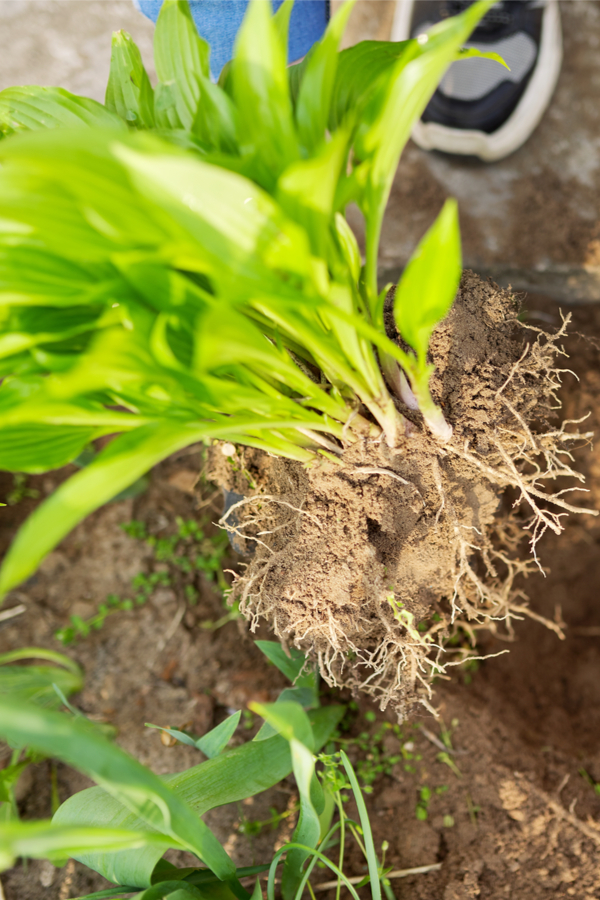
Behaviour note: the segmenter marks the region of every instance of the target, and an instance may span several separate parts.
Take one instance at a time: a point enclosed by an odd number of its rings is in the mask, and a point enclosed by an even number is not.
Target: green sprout
[[[220,594],[225,607],[229,589],[223,573],[223,558],[228,548],[227,536],[222,531],[208,538],[197,521],[176,516],[176,534],[160,537],[149,534],[145,524],[137,520],[122,524],[121,528],[132,538],[143,541],[151,548],[152,554],[149,564],[151,571],[138,573],[131,579],[132,597],[124,598],[110,592],[90,618],[84,619],[77,615],[70,615],[69,624],[55,631],[55,637],[66,646],[87,637],[94,631],[102,629],[108,617],[120,612],[129,611],[145,605],[159,587],[179,586],[190,607],[198,603],[199,592],[196,583],[200,572]],[[216,620],[205,620],[199,623],[201,628],[216,630],[239,616],[239,604],[235,603]],[[156,567],[156,564],[166,564],[167,570]]]
[[[25,499],[35,499],[39,498],[40,494],[39,490],[27,487],[27,476],[22,473],[15,473],[13,476],[13,486],[6,498],[8,506],[13,506],[18,504]]]
[[[594,781],[590,774],[582,767],[578,770],[580,775],[584,780],[593,790],[596,794],[600,795],[600,783]]]
[[[395,317],[409,353],[386,335],[383,316],[384,294],[377,287],[377,257],[384,212],[401,151],[437,84],[493,0],[482,0],[431,29],[426,42],[365,42],[338,52],[352,3],[341,6],[322,39],[299,65],[286,69],[289,0],[272,17],[268,3],[252,0],[238,36],[234,56],[217,85],[210,82],[207,43],[198,36],[186,0],[165,0],[156,27],[154,49],[159,85],[153,90],[134,42],[122,31],[114,36],[105,105],[49,87],[17,87],[0,91],[0,468],[27,473],[45,472],[73,461],[98,437],[116,436],[37,508],[18,534],[0,572],[0,594],[19,584],[80,520],[136,482],[156,463],[188,446],[218,440],[257,448],[310,465],[340,459],[345,447],[365,436],[382,436],[393,448],[407,427],[399,401],[418,406],[427,427],[442,442],[452,430],[429,393],[428,341],[452,303],[461,266],[456,204],[449,201],[415,253],[397,289]],[[365,265],[344,211],[353,201],[367,223]]]

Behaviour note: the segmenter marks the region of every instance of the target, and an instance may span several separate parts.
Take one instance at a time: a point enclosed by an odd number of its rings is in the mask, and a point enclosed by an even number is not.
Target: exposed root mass
[[[328,683],[369,693],[384,707],[391,701],[401,715],[416,700],[430,708],[431,679],[474,652],[474,631],[485,627],[511,639],[514,619],[533,616],[517,579],[540,566],[536,546],[547,528],[560,534],[568,512],[591,512],[567,499],[584,481],[573,467],[572,449],[592,435],[576,431],[581,420],[556,424],[562,375],[560,342],[569,321],[553,336],[520,323],[514,296],[465,272],[454,308],[432,337],[431,358],[436,368],[431,393],[453,427],[452,441],[442,444],[427,433],[418,412],[399,405],[410,424],[398,447],[391,450],[384,441],[362,440],[345,447],[339,464],[325,460],[310,468],[251,450],[238,450],[233,468],[219,452],[213,455],[214,475],[229,488],[249,495],[234,510],[237,524],[227,517],[222,522],[255,549],[244,575],[237,579],[233,590],[253,628],[261,617],[267,620],[280,639],[310,652]],[[529,535],[530,556],[518,552],[523,533]],[[561,622],[546,623],[561,635]],[[454,633],[461,638],[450,647],[448,637]]]

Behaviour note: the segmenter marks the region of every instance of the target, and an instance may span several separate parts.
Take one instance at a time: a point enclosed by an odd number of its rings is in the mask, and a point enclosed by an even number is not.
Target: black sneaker
[[[510,68],[510,72],[492,60],[474,58],[452,63],[412,134],[414,141],[424,149],[435,149],[450,153],[476,156],[486,161],[498,160],[515,151],[530,137],[548,106],[558,78],[562,59],[562,35],[558,0],[506,0],[495,4],[483,18],[466,46],[499,53]],[[398,41],[417,37],[442,19],[459,13],[471,4],[468,0],[397,0],[391,40]]]

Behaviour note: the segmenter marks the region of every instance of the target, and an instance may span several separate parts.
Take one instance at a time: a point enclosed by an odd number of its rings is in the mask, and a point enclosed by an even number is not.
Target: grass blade
[[[381,887],[379,877],[379,862],[376,855],[370,821],[362,793],[352,766],[345,752],[342,749],[341,754],[342,761],[350,782],[359,814],[364,841],[371,887],[372,900],[381,900]]]
[[[199,749],[210,759],[217,757],[226,747],[234,733],[239,723],[241,716],[241,709],[236,712],[195,742],[196,747]]]

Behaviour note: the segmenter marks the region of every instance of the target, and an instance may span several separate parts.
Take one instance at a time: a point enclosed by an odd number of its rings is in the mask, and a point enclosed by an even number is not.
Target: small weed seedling
[[[356,753],[355,767],[362,790],[367,794],[372,792],[374,783],[380,775],[390,775],[397,764],[402,764],[404,771],[412,774],[416,772],[415,763],[422,761],[422,756],[415,748],[414,742],[410,739],[406,730],[397,724],[382,721],[373,729],[361,731],[357,737],[345,737],[340,728],[334,742],[350,751]],[[365,721],[370,725],[376,724],[376,713],[369,709],[364,715]],[[358,707],[352,702],[349,706],[350,713],[355,712]],[[389,749],[392,743],[397,744],[397,748]]]
[[[597,795],[600,795],[600,782],[595,782],[589,773],[588,773],[583,767],[579,769],[579,774],[583,779],[592,789]]]
[[[417,803],[415,809],[415,815],[418,820],[423,821],[428,820],[430,802],[433,797],[444,794],[448,789],[448,785],[443,785],[432,788],[425,786],[419,789]],[[451,815],[444,818],[451,819]],[[445,827],[452,827],[445,823]]]
[[[442,725],[440,733],[441,740],[447,749],[437,754],[437,760],[450,768],[457,778],[462,778],[462,774],[451,755],[454,750],[452,743],[452,735],[459,723],[457,719],[452,719],[450,728],[446,728],[442,720]]]
[[[27,475],[18,472],[13,474],[13,487],[6,497],[7,504],[10,506],[15,506],[25,499],[37,499],[40,495],[39,489],[29,488],[27,484]]]
[[[183,594],[190,606],[196,605],[199,593],[198,586],[198,576],[203,575],[221,596],[224,602],[229,589],[222,570],[223,557],[227,550],[227,536],[220,531],[208,538],[199,522],[176,517],[176,533],[167,537],[157,537],[149,534],[145,523],[135,520],[122,525],[123,530],[134,539],[143,541],[152,549],[152,557],[149,563],[150,572],[139,572],[132,580],[132,598],[122,598],[114,594],[109,594],[93,616],[86,620],[78,616],[71,616],[69,625],[58,630],[55,635],[65,646],[86,637],[94,630],[100,630],[109,616],[122,611],[130,611],[145,604],[159,587],[173,587]],[[216,621],[205,621],[200,624],[202,628],[216,629],[237,617],[238,611],[235,605]]]

